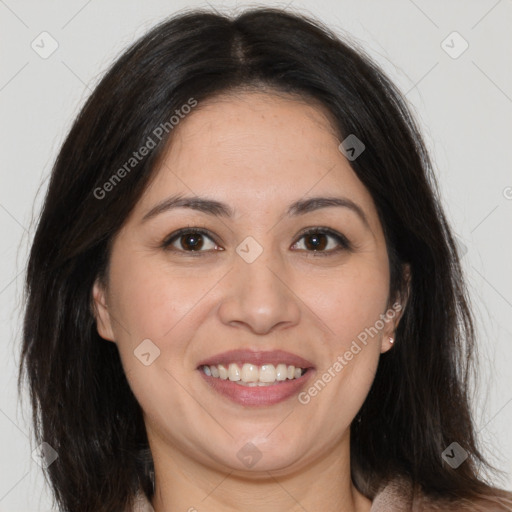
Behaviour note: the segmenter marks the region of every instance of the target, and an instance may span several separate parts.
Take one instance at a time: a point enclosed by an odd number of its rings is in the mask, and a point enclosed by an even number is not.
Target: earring
[[[394,342],[394,338],[390,336],[389,339],[390,344],[393,344]]]

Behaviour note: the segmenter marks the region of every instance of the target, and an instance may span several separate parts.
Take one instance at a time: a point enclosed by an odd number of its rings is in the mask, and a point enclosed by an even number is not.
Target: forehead
[[[284,203],[289,204],[306,195],[328,195],[339,194],[357,201],[372,211],[373,203],[371,196],[338,148],[340,140],[326,110],[316,103],[276,94],[259,92],[245,92],[235,94],[223,95],[201,103],[175,127],[166,153],[140,203],[140,207],[144,208],[174,192],[211,196],[230,204],[237,213],[255,212],[262,208],[276,208]]]
[[[328,167],[333,165],[333,152],[337,160],[339,155],[336,149],[339,143],[334,128],[328,120],[325,111],[317,104],[308,104],[293,97],[259,92],[246,92],[233,95],[222,95],[197,106],[193,113],[185,119],[178,128],[168,153],[167,163],[175,163],[187,159],[221,164],[237,163],[239,169],[250,169],[253,173],[265,163],[264,171],[285,164],[283,172],[289,171],[291,166],[306,159],[310,164],[322,157],[318,164]]]

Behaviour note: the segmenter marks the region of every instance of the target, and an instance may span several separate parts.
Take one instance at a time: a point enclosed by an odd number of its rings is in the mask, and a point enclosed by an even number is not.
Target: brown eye
[[[305,250],[306,252],[310,252],[327,255],[335,253],[342,250],[351,250],[352,246],[348,239],[341,234],[327,228],[313,228],[303,233],[298,241],[292,247]],[[301,240],[304,240],[303,245],[305,247],[298,247]]]
[[[318,234],[310,234],[304,237],[305,239],[305,245],[307,249],[312,250],[324,250],[328,243],[327,236],[322,233]]]
[[[204,244],[203,235],[199,234],[187,234],[181,235],[180,240],[181,247],[187,250],[194,250],[192,251],[200,250]]]
[[[217,244],[213,240],[205,231],[201,230],[188,228],[180,230],[172,234],[162,245],[163,248],[168,249],[175,250],[179,252],[186,252],[190,253],[197,252],[206,252],[218,248]]]

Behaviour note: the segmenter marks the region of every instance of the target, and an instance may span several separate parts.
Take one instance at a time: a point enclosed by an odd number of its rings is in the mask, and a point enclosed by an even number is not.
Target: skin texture
[[[369,511],[372,503],[358,492],[350,480],[349,425],[366,398],[381,354],[392,347],[387,336],[394,336],[399,313],[378,332],[308,404],[301,404],[295,396],[278,404],[260,408],[240,406],[211,390],[199,373],[198,362],[212,355],[239,347],[260,350],[284,349],[310,360],[316,368],[308,387],[342,356],[361,332],[388,311],[389,265],[384,235],[372,198],[338,148],[339,142],[322,108],[272,93],[247,92],[204,101],[174,129],[172,143],[154,178],[115,239],[105,286],[97,280],[93,289],[99,335],[117,344],[128,381],[142,408],[155,465],[156,493],[152,503],[156,512],[173,510],[246,511],[314,510],[356,512]],[[204,196],[227,203],[235,212],[233,218],[216,217],[186,208],[166,211],[142,223],[142,217],[157,203],[176,193]],[[314,196],[347,197],[359,205],[368,219],[368,226],[349,208],[328,207],[293,218],[284,215],[290,202]],[[300,236],[305,227],[328,227],[346,236],[355,249],[312,255],[311,238]],[[176,238],[173,251],[160,246],[176,229],[199,226],[212,232],[212,240],[203,236],[203,252],[192,256]],[[236,253],[236,247],[248,236],[252,236],[264,250],[250,265]],[[132,353],[144,339],[151,339],[161,354],[147,367]],[[249,441],[262,453],[261,459],[249,470],[236,454]],[[340,246],[329,236],[324,252]]]

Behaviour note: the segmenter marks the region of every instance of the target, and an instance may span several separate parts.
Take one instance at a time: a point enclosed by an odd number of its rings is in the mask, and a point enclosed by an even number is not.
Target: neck
[[[350,476],[349,432],[336,447],[299,467],[256,471],[239,471],[205,464],[196,460],[174,446],[150,440],[155,468],[155,494],[151,502],[155,512],[167,512],[182,511],[195,512],[207,509],[211,512],[259,512],[263,510],[270,512],[321,510],[325,512],[370,512],[371,502],[353,486]]]

